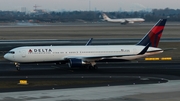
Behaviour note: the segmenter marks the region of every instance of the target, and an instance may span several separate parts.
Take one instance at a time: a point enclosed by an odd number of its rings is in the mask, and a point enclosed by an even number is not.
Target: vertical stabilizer
[[[110,19],[104,12],[102,15],[104,20],[106,21],[110,20]]]
[[[167,19],[160,19],[152,28],[141,40],[137,43],[137,45],[141,45],[145,46],[150,43],[151,45],[151,47],[157,47],[159,42],[162,35],[162,33],[164,29]]]

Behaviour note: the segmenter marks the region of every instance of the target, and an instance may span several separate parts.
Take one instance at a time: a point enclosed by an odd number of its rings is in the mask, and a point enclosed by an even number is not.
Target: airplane
[[[158,54],[163,52],[162,48],[158,48],[158,44],[159,42],[167,20],[165,19],[160,19],[151,29],[137,44],[133,45],[90,45],[92,38],[86,43],[88,45],[82,46],[31,46],[24,46],[11,49],[11,50],[4,55],[4,58],[10,61],[13,61],[15,65],[17,70],[20,70],[20,64],[27,63],[49,63],[64,64],[68,64],[70,68],[81,68],[98,69],[97,65],[95,64],[98,62],[115,62],[130,61],[135,60],[139,58],[146,57],[146,56]]]
[[[103,20],[109,22],[114,22],[124,24],[138,22],[143,22],[146,20],[142,18],[126,18],[116,19],[112,19],[108,17],[104,12],[102,15],[103,16]]]

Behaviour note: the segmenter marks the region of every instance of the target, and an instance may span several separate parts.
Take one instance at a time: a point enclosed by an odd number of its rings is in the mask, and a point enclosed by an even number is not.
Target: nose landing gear
[[[16,62],[14,63],[16,67],[17,72],[18,71],[20,71],[20,63]]]

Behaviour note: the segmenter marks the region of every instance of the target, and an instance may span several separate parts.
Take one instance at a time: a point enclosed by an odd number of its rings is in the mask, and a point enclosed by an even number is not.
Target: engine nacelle
[[[83,67],[86,63],[84,62],[80,59],[69,59],[69,67],[72,68],[79,68]]]

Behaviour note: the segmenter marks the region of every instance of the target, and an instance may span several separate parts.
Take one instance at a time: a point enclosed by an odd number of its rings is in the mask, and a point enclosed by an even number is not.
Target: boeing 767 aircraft
[[[104,12],[102,15],[104,20],[110,22],[114,22],[124,24],[138,22],[142,22],[146,20],[142,18],[126,18],[116,19],[112,19],[108,17]]]
[[[69,64],[69,68],[74,68],[78,67],[79,68],[83,67],[97,69],[96,62],[102,61],[100,62],[109,62],[114,61],[118,62],[125,61],[129,61],[144,57],[151,55],[162,53],[163,51],[162,49],[157,47],[160,39],[161,38],[164,27],[165,27],[166,19],[160,19],[152,28],[137,44],[133,45],[89,45],[92,40],[92,39],[84,46],[26,46],[14,48],[4,55],[5,60],[6,59],[14,62],[18,70],[20,69],[19,66],[22,63],[50,63],[65,64]]]

